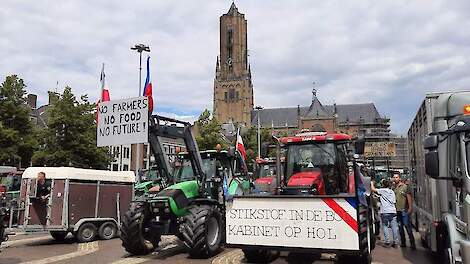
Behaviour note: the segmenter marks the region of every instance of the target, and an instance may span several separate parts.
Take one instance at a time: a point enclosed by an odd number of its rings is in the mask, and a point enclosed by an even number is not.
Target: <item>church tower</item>
[[[216,62],[216,73],[214,81],[214,91],[213,98],[214,116],[222,123],[228,123],[231,121],[248,127],[251,126],[251,112],[253,109],[253,85],[251,79],[251,73],[248,61],[247,34],[247,21],[244,15],[239,12],[235,4],[232,3],[228,12],[220,17],[220,52]]]

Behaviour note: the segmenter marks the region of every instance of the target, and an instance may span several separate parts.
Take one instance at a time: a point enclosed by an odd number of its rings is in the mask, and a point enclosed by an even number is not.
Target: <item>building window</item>
[[[129,148],[125,147],[124,148],[124,153],[123,157],[128,159],[130,157]]]
[[[228,94],[226,91],[224,94],[224,100],[227,101],[228,99]]]
[[[229,92],[229,99],[232,100],[235,98],[235,90],[234,89],[230,89]]]
[[[238,101],[239,97],[239,93],[240,92],[236,91],[236,98]]]
[[[126,164],[124,165],[123,166],[123,171],[128,171],[129,170],[129,166]]]
[[[114,171],[118,171],[119,169],[118,164],[113,164],[112,167],[112,169],[110,170]]]

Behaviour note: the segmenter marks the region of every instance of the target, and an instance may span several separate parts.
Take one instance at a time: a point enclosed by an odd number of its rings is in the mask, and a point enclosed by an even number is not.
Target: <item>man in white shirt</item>
[[[371,183],[371,191],[379,194],[381,206],[380,211],[384,236],[385,244],[386,248],[390,246],[390,243],[395,248],[398,244],[398,228],[396,206],[395,208],[396,199],[394,191],[390,189],[391,183],[387,180],[383,180],[382,183],[383,188],[375,188],[374,183]],[[388,227],[392,229],[393,242],[390,242],[389,233]]]

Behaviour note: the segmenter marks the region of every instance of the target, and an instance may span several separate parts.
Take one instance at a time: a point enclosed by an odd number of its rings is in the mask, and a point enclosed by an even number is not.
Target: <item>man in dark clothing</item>
[[[406,247],[405,228],[410,242],[411,249],[416,249],[411,223],[411,218],[413,203],[411,192],[409,188],[401,179],[399,174],[394,174],[393,176],[394,186],[395,184],[394,190],[396,197],[396,204],[398,223],[399,230],[401,243],[401,247]]]
[[[38,173],[37,182],[37,190],[36,195],[37,197],[43,199],[41,200],[46,200],[49,196],[51,191],[51,187],[50,182],[46,181],[46,176],[44,172],[40,172]]]

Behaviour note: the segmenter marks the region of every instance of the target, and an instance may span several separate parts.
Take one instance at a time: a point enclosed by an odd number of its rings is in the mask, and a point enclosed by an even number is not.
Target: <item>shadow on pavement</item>
[[[401,253],[402,251],[403,258],[411,262],[412,263],[419,263],[434,264],[438,264],[438,260],[435,258],[433,258],[433,254],[429,250],[422,248],[418,247],[416,250],[412,250],[412,249],[408,247],[406,248],[401,248]]]
[[[23,262],[18,258],[4,258],[0,257],[0,263],[5,264],[17,264]]]

